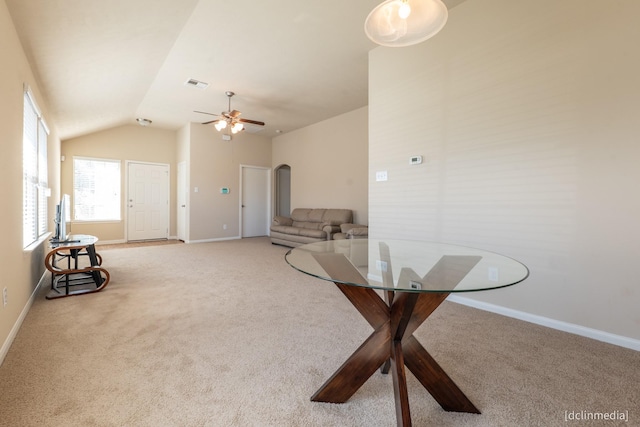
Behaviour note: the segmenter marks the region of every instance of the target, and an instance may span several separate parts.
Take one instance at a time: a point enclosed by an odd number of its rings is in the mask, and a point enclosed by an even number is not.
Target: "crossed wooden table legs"
[[[311,398],[312,401],[336,403],[344,403],[359,389],[378,368],[382,367],[383,374],[391,369],[393,380],[397,421],[398,426],[411,426],[411,421],[405,371],[405,365],[441,406],[446,411],[481,413],[417,340],[412,334],[445,299],[449,292],[397,292],[385,291],[387,303],[373,289],[334,282],[337,286],[375,330],[363,343]],[[332,277],[345,277],[345,273],[352,267],[340,265],[341,261],[333,256],[331,262],[326,262],[319,255],[318,260]]]

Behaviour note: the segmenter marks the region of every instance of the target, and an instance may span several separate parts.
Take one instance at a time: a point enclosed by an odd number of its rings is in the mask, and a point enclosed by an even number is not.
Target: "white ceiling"
[[[276,130],[288,132],[367,105],[368,52],[376,46],[366,38],[363,29],[365,17],[382,0],[275,0],[269,1],[227,0],[5,0],[26,53],[38,80],[51,116],[47,120],[56,127],[62,140],[116,126],[135,123],[137,116],[150,119],[155,127],[178,129],[187,123],[208,121],[212,117],[192,112],[196,110],[217,113],[227,109],[226,90],[236,91],[231,107],[243,112],[242,117],[267,122],[261,135],[276,136]],[[211,84],[204,90],[183,85],[190,77]],[[451,8],[465,0],[444,0]]]

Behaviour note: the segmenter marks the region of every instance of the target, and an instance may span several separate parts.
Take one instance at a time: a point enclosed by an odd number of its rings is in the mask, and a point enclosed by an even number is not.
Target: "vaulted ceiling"
[[[203,122],[212,118],[194,111],[217,113],[227,109],[226,91],[233,90],[232,108],[242,111],[242,117],[266,122],[264,129],[249,127],[248,131],[270,136],[300,128],[367,105],[368,52],[376,46],[365,37],[363,26],[366,15],[382,0],[278,0],[272,1],[226,0],[5,0],[26,53],[38,80],[52,117],[48,118],[63,140],[112,127],[134,123],[139,116],[153,121],[152,126],[175,130],[190,122]],[[210,84],[205,90],[184,84],[190,78]],[[450,9],[465,0],[444,0]]]

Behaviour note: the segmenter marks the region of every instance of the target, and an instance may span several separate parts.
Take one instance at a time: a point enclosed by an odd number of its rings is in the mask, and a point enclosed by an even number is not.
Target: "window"
[[[29,88],[25,85],[23,113],[23,246],[26,247],[33,243],[48,231],[48,222],[47,201],[48,191],[47,144],[48,130]]]
[[[121,177],[119,160],[96,159],[78,158],[73,158],[74,177],[73,204],[74,220],[81,221],[119,221],[121,217]]]

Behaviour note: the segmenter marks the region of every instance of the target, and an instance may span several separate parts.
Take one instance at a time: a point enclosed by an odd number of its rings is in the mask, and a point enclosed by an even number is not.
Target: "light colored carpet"
[[[40,292],[0,370],[0,426],[10,426],[394,426],[395,416],[391,375],[376,374],[345,404],[311,403],[310,397],[372,331],[370,327],[334,285],[309,277],[289,267],[283,259],[288,248],[271,245],[267,237],[214,243],[166,245],[99,249],[113,280],[102,293],[45,301],[46,288]],[[414,334],[481,411],[481,415],[444,412],[412,375],[407,373],[413,426],[495,426],[640,425],[640,353],[447,302]],[[565,422],[566,411],[628,411],[629,422]]]

